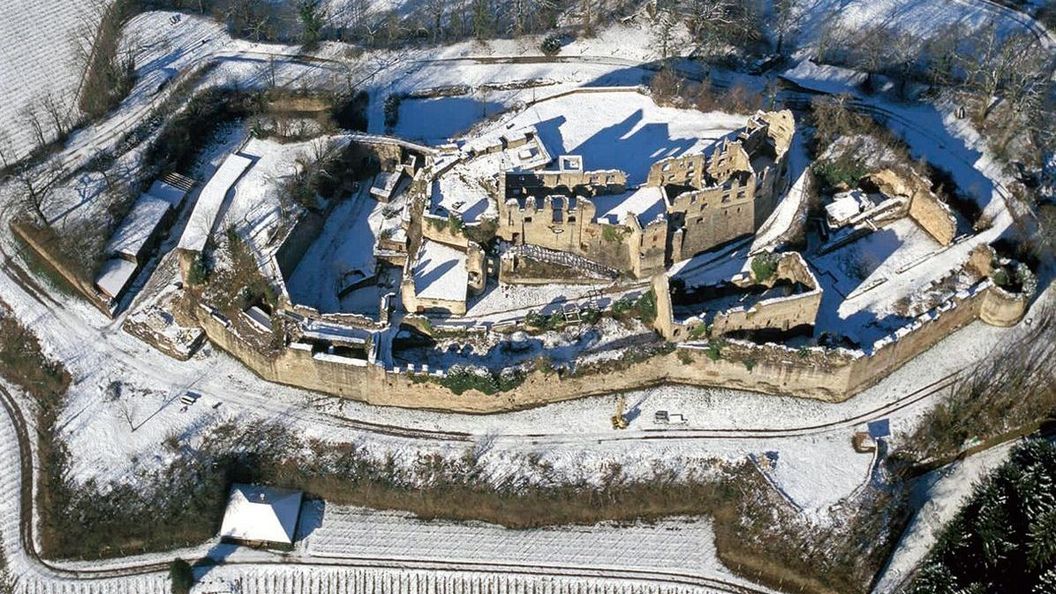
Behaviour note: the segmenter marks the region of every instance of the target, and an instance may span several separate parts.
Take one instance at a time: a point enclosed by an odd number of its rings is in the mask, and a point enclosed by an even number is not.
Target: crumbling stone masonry
[[[499,176],[499,237],[515,244],[529,244],[580,255],[640,279],[661,271],[666,266],[736,238],[754,233],[774,210],[788,183],[787,155],[794,131],[794,118],[789,110],[778,112],[760,112],[753,116],[733,140],[724,140],[709,154],[664,159],[652,165],[645,186],[628,191],[624,172],[613,170],[585,171],[560,167],[552,171],[514,172]],[[602,198],[624,194],[637,204],[655,204],[658,208],[626,213],[621,221],[599,218],[597,204]]]

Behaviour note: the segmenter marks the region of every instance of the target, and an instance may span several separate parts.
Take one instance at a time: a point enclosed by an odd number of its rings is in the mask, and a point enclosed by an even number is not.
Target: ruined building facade
[[[510,172],[500,176],[498,236],[515,244],[531,244],[580,255],[641,279],[663,270],[665,266],[758,230],[774,210],[788,184],[788,152],[794,132],[794,118],[789,110],[777,112],[758,112],[732,139],[722,139],[710,153],[669,158],[653,163],[644,186],[628,190],[626,174],[619,170],[583,171],[581,161],[574,157],[560,157],[557,170]]]

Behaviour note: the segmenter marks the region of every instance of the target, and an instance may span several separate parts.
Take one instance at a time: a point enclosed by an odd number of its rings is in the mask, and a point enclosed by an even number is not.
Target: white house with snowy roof
[[[262,486],[236,483],[232,487],[221,528],[220,535],[222,541],[261,547],[292,547],[299,518],[303,494],[299,491]]]

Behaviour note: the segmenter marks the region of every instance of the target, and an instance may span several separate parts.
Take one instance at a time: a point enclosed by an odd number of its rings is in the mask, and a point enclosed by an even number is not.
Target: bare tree
[[[366,20],[369,4],[368,0],[348,0],[344,5],[345,13],[347,14],[346,21],[349,28],[358,33],[359,29],[363,26]]]
[[[35,100],[24,106],[20,111],[21,123],[31,129],[37,142],[38,148],[42,149],[48,145],[46,134],[39,114],[35,105],[37,101]]]
[[[669,2],[657,3],[657,8],[654,20],[654,33],[659,50],[661,58],[665,60],[671,57],[671,47],[673,39],[674,31],[679,19],[679,15],[675,14],[673,3]]]
[[[832,12],[827,14],[819,28],[819,32],[815,42],[814,61],[818,63],[824,63],[829,61],[829,53],[839,42],[839,40],[844,33],[839,21],[839,13]]]
[[[263,67],[263,74],[268,90],[274,90],[277,86],[277,77],[276,64],[274,56],[269,56],[267,63]]]
[[[15,158],[15,153],[11,143],[10,138],[7,132],[3,130],[0,130],[0,163],[2,163],[2,167],[5,169],[11,165]]]
[[[50,227],[51,223],[45,213],[54,195],[54,190],[62,176],[61,171],[53,167],[43,172],[39,177],[29,170],[22,171],[14,175],[13,179],[22,187],[22,202],[28,212],[44,227]]]
[[[956,70],[958,46],[961,40],[970,38],[961,24],[953,24],[937,31],[926,40],[924,50],[920,53],[926,61],[924,74],[930,82],[937,85],[946,86],[952,85],[956,79]]]
[[[100,29],[100,25],[108,9],[108,0],[87,0],[82,3],[82,8],[77,24],[72,30],[69,35],[70,54],[73,66],[79,71],[86,74],[92,62],[93,52]]]
[[[63,97],[57,97],[53,94],[49,92],[41,99],[41,104],[45,112],[50,119],[57,133],[60,137],[64,136],[69,130],[69,106]]]
[[[529,0],[509,0],[506,6],[509,17],[507,30],[512,36],[517,37],[525,33],[529,27],[531,9]]]
[[[297,11],[301,26],[301,40],[303,45],[310,48],[320,41],[327,18],[327,14],[325,9],[321,0],[300,0],[297,5]]]
[[[265,0],[230,0],[221,13],[230,30],[236,34],[250,38],[256,41],[262,41],[268,37],[272,26],[272,9]]]
[[[797,26],[796,19],[799,7],[800,0],[774,0],[773,6],[774,14],[774,27],[777,33],[777,40],[776,53],[783,55],[785,48],[785,43]]]
[[[1001,35],[993,21],[975,36],[977,42],[972,52],[957,52],[958,60],[965,73],[965,86],[980,96],[981,100],[977,117],[984,121],[999,100],[1008,99],[1014,109],[1034,99],[1042,89],[1044,81],[1042,68],[1046,62],[1039,51],[1037,39],[1027,33],[1018,33],[1006,36]]]
[[[595,3],[598,0],[579,0],[579,5],[581,25],[584,36],[591,37],[594,35],[595,15]]]
[[[434,44],[439,42],[443,35],[444,22],[447,17],[447,13],[449,8],[449,0],[426,0],[424,5],[432,23],[432,39]]]

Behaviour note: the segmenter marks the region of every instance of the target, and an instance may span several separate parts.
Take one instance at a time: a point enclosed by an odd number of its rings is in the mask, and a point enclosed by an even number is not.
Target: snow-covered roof
[[[466,266],[466,254],[458,249],[436,242],[425,239],[419,252],[418,258],[413,270],[413,276],[416,295],[421,298],[455,301],[465,301],[468,282],[468,272]]]
[[[299,491],[236,483],[232,487],[220,532],[220,537],[248,541],[257,541],[287,544],[293,544],[303,494]]]
[[[111,298],[118,296],[124,289],[132,279],[138,267],[137,263],[121,258],[110,258],[104,262],[95,282],[98,288]]]
[[[109,254],[123,254],[135,259],[162,220],[171,208],[171,202],[148,193],[139,197],[128,214],[122,221],[107,244],[105,252]]]
[[[152,196],[169,202],[173,207],[177,207],[183,200],[188,191],[161,180],[156,180],[152,185],[148,192]]]
[[[636,215],[640,226],[644,227],[655,220],[658,216],[662,216],[665,211],[665,202],[662,188],[658,186],[643,186],[636,189],[613,195],[601,195],[591,198],[596,207],[596,221],[601,223],[622,224],[628,214]]]
[[[248,169],[252,162],[249,158],[236,154],[231,154],[225,160],[202,190],[178,246],[181,249],[202,252],[212,232],[226,195],[242,174]]]
[[[781,77],[807,89],[834,94],[843,93],[853,93],[867,78],[866,74],[853,70],[830,65],[819,65],[809,60],[803,60],[794,67],[782,73]]]
[[[824,207],[828,219],[836,225],[843,225],[853,217],[859,214],[862,210],[862,204],[852,191],[847,193],[839,194],[835,196],[833,202]]]

